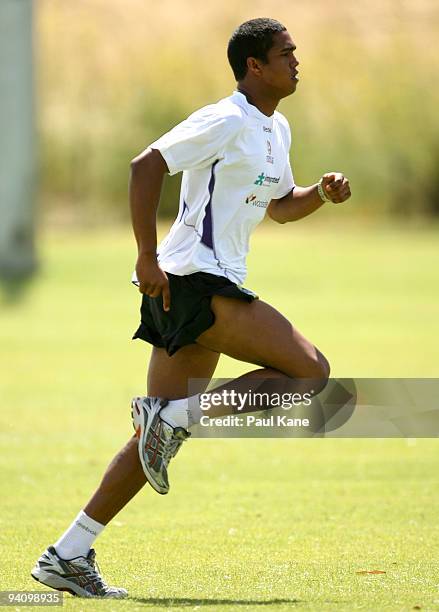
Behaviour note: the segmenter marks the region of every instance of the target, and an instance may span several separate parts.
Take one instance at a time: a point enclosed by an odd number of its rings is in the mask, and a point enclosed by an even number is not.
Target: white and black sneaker
[[[145,475],[152,487],[160,494],[167,494],[170,488],[168,478],[167,468],[171,459],[176,455],[182,444],[191,434],[182,427],[174,427],[160,417],[160,411],[168,404],[167,400],[150,397],[135,397],[132,402],[132,416],[134,428],[139,440],[138,444],[139,456]]]
[[[81,556],[68,560],[61,559],[53,546],[49,546],[39,559],[31,572],[32,577],[39,582],[54,589],[68,592],[75,596],[90,598],[96,597],[107,598],[124,598],[129,595],[125,589],[106,585],[95,559],[95,552],[92,548],[86,557]]]

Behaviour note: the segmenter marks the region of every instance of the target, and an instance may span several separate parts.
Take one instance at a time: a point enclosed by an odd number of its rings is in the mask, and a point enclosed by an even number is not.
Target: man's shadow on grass
[[[304,603],[300,600],[296,599],[281,599],[259,600],[245,600],[223,599],[209,599],[187,598],[138,598],[134,597],[129,599],[136,602],[150,605],[165,606],[168,608],[185,606],[222,605],[241,605],[262,606],[286,604],[295,604]]]

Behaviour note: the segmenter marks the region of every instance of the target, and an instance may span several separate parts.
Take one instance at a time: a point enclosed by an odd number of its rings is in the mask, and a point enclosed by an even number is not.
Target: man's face
[[[260,76],[265,86],[268,86],[280,99],[292,94],[296,89],[298,80],[297,75],[298,74],[297,67],[299,64],[295,56],[295,51],[296,47],[287,31],[276,33],[273,37],[273,45],[267,55],[267,63],[258,62],[260,70]]]

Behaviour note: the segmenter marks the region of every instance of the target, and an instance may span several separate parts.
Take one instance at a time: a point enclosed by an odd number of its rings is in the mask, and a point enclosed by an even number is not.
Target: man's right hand
[[[159,266],[155,256],[141,254],[138,258],[136,266],[136,273],[139,284],[139,291],[153,298],[159,297],[161,294],[163,301],[163,308],[166,312],[170,310],[170,296],[169,281],[165,272]]]

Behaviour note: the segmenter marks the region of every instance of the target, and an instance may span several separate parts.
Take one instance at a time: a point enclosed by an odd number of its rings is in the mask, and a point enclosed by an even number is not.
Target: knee
[[[330,374],[330,364],[324,355],[318,351],[317,351],[315,356],[314,356],[309,360],[300,373],[300,378],[309,379],[312,383],[314,394],[320,393],[326,386],[328,382]]]
[[[329,379],[331,370],[329,362],[325,356],[323,354],[319,353],[318,361],[319,365],[318,367],[319,369],[319,374],[320,378],[324,379],[327,381]]]
[[[299,368],[298,368],[296,363],[293,368],[294,372],[293,377],[328,380],[330,375],[330,364],[324,355],[317,350],[316,353],[312,355],[308,355],[306,360],[303,361]]]
[[[308,377],[313,379],[315,383],[314,386],[315,394],[320,393],[326,386],[328,382],[330,375],[330,365],[328,361],[324,355],[319,352],[313,364],[311,370],[313,374]]]

